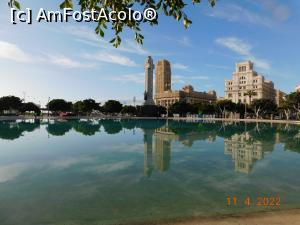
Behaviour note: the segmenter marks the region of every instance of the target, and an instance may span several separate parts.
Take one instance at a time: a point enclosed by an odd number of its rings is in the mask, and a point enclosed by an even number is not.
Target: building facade
[[[155,99],[155,103],[168,108],[168,107],[177,102],[183,101],[192,104],[196,103],[205,102],[212,103],[216,101],[217,97],[215,91],[204,92],[200,92],[194,91],[194,89],[191,85],[187,85],[182,88],[182,90],[178,90],[174,91],[171,88],[171,64],[166,60],[159,60],[156,66],[156,82]]]
[[[236,71],[234,72],[231,80],[225,80],[225,99],[230,100],[235,103],[242,103],[251,104],[252,101],[256,99],[268,99],[276,101],[276,91],[274,87],[274,83],[271,81],[266,81],[263,75],[259,75],[254,69],[254,64],[250,61],[241,62],[236,64]],[[250,96],[246,94],[251,90],[256,95]]]
[[[275,101],[278,106],[282,105],[284,102],[286,98],[287,94],[279,90],[276,90],[276,94]]]
[[[156,95],[162,93],[166,92],[171,91],[171,66],[168,60],[161,60],[157,62],[156,71]]]

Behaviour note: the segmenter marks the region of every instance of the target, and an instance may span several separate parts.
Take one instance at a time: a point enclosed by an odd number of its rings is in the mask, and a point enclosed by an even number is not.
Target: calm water
[[[248,123],[205,123],[146,120],[126,120],[122,121],[102,120],[91,121],[32,121],[0,122],[0,225],[73,225],[77,224],[98,225],[154,221],[160,219],[222,214],[300,207],[300,128],[292,125],[275,125]],[[280,197],[280,206],[257,206],[257,197]],[[228,196],[237,197],[237,205],[227,206]],[[244,201],[247,196],[251,197],[250,207],[246,206]]]

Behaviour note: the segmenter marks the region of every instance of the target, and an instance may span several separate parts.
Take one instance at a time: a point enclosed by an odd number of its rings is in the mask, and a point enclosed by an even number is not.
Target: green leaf
[[[62,3],[61,3],[60,7],[61,9],[68,8],[73,8],[73,4],[72,0],[66,0]]]
[[[216,2],[216,0],[209,0],[210,5],[213,7],[215,6]]]
[[[14,5],[19,11],[21,8],[20,3],[18,1],[14,1]]]
[[[188,17],[185,17],[183,23],[184,23],[184,27],[187,28],[192,24],[192,21],[187,18]]]
[[[104,37],[104,32],[100,27],[100,36],[103,37]]]

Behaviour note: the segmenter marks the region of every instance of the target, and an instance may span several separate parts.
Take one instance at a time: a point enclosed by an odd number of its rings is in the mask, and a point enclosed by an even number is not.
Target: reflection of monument
[[[155,161],[156,169],[160,171],[166,171],[168,170],[170,166],[171,152],[171,141],[167,139],[165,139],[163,135],[159,135],[157,132],[155,135]]]
[[[259,128],[259,124],[244,124],[240,123],[236,124],[214,124],[204,124],[169,121],[168,123],[162,126],[142,128],[145,133],[145,162],[144,167],[145,175],[150,176],[153,171],[155,162],[155,170],[160,171],[167,171],[170,167],[172,146],[172,142],[179,142],[187,147],[191,147],[195,141],[215,142],[217,136],[224,139],[224,151],[226,155],[231,155],[234,162],[236,171],[244,173],[250,173],[256,161],[263,159],[265,154],[273,151],[276,138],[278,143],[292,143],[287,149],[299,149],[299,140],[297,143],[299,130],[297,127],[286,136],[286,132],[283,132],[279,135],[275,135],[278,131],[274,128],[263,125]]]
[[[152,154],[153,150],[153,134],[154,130],[151,129],[151,130],[148,129],[143,131],[145,132],[144,135],[144,175],[148,177],[150,177],[152,173],[153,169],[153,158]]]
[[[184,127],[171,129],[170,125],[166,125],[161,127],[153,128],[147,127],[149,128],[142,128],[144,132],[144,176],[150,177],[153,171],[154,167],[153,163],[155,162],[155,169],[162,172],[166,171],[170,168],[171,154],[172,145],[171,144],[172,141],[180,142],[184,145],[190,147],[192,146],[194,141],[201,140],[213,141],[216,139],[210,133],[204,134],[197,132],[193,131],[187,132]],[[174,129],[180,132],[180,134],[178,134],[173,131]]]
[[[230,137],[231,138],[226,138],[224,141],[224,150],[225,154],[230,155],[232,155],[232,158],[235,162],[235,170],[239,172],[247,173],[251,173],[252,167],[255,162],[255,161],[263,159],[264,153],[264,152],[270,150],[271,152],[274,146],[266,146],[260,141],[253,141],[251,137],[247,131],[246,133],[240,134],[235,134]],[[271,147],[271,149],[268,149],[268,147]]]
[[[148,57],[145,64],[145,87],[144,100],[145,100],[144,104],[147,105],[154,105],[153,94],[153,74],[154,66],[153,61],[151,57],[152,56],[148,56]]]
[[[166,171],[168,170],[170,166],[171,154],[171,140],[164,138],[164,136],[159,134],[160,133],[154,135],[155,130],[153,129],[143,129],[144,131],[144,175],[148,177],[150,177],[152,173],[154,168],[153,161],[153,156],[155,159],[155,166],[156,170],[161,171]],[[154,149],[153,146],[153,136],[154,138]]]

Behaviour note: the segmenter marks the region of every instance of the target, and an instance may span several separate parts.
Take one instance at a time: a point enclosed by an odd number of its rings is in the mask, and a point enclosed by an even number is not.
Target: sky
[[[111,99],[117,99],[124,103],[130,104],[135,96],[139,103],[143,100],[144,84],[144,64],[147,56],[151,55],[156,63],[160,59],[167,59],[172,65],[172,90],[180,89],[187,84],[191,84],[198,91],[216,90],[218,96],[224,96],[224,79],[230,79],[235,69],[235,62],[246,60],[253,60],[256,71],[275,83],[275,87],[287,93],[294,91],[296,85],[300,84],[300,28],[300,0],[219,0],[214,8],[209,7],[207,1],[203,0],[201,4],[194,6],[189,4],[185,10],[193,23],[188,29],[184,29],[182,22],[178,22],[159,13],[159,25],[152,27],[148,25],[142,25],[142,30],[145,40],[142,46],[135,43],[133,33],[126,29],[122,35],[122,45],[117,49],[108,44],[112,33],[108,30],[104,39],[94,33],[96,23],[39,23],[35,22],[31,25],[23,24],[13,25],[10,21],[10,11],[5,0],[0,2],[0,96],[15,95],[37,103],[43,105],[50,99],[63,98],[69,101],[83,100],[89,97],[101,102]],[[63,0],[40,1],[34,0],[21,0],[22,8],[31,8],[35,14],[41,7],[47,10],[58,10],[59,3]]]

